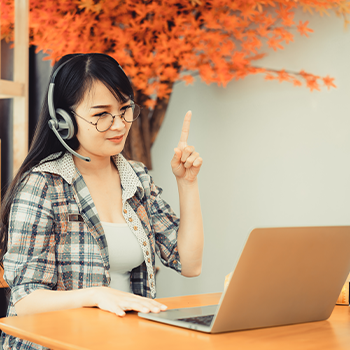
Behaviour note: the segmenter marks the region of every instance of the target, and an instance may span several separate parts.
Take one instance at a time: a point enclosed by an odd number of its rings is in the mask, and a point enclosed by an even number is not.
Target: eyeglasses
[[[104,112],[95,116],[99,117],[95,123],[91,122],[80,116],[76,112],[72,110],[72,113],[76,116],[95,126],[97,131],[104,132],[108,130],[112,125],[116,116],[120,117],[126,122],[130,123],[134,121],[140,116],[141,107],[132,101],[131,100],[131,104],[126,106],[122,107],[122,113],[117,115],[113,115],[107,112]]]

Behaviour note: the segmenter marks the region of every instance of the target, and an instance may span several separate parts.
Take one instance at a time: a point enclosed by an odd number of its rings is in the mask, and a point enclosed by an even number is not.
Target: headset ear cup
[[[74,135],[75,131],[73,122],[69,113],[62,109],[58,108],[57,110],[56,108],[56,117],[58,121],[59,126],[57,130],[62,138],[63,139],[67,140],[71,139]]]

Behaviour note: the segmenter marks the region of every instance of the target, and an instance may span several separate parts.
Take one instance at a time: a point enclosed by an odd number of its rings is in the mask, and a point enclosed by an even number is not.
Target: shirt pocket
[[[81,274],[84,267],[84,251],[81,244],[84,240],[85,232],[87,229],[84,221],[79,220],[80,214],[78,213],[64,213],[59,216],[59,220],[56,221],[56,251],[57,281],[57,290],[70,290],[80,288],[82,288],[84,283],[79,282],[79,275],[82,281]]]
[[[85,288],[95,286],[107,285],[108,283],[103,262],[101,258],[101,253],[97,243],[89,230],[80,213],[74,212],[70,212],[61,217],[59,225],[61,229],[59,233],[60,237],[60,242],[57,251],[57,260],[58,280],[57,289],[68,290]]]

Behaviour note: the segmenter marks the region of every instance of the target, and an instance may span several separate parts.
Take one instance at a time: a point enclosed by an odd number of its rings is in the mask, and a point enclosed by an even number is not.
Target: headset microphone
[[[60,135],[57,129],[59,129],[59,123],[56,121],[52,119],[48,121],[48,124],[50,128],[54,133],[63,146],[71,153],[77,157],[88,162],[92,161],[91,160],[89,157],[85,157],[79,154],[69,147],[64,141]]]
[[[75,132],[73,123],[71,117],[68,112],[64,110],[59,108],[55,110],[54,103],[54,89],[55,85],[54,81],[57,74],[62,67],[67,63],[76,57],[83,56],[83,54],[75,56],[60,65],[52,75],[51,80],[49,85],[48,96],[48,105],[49,113],[51,118],[48,122],[49,127],[54,133],[63,146],[71,153],[77,157],[88,162],[92,161],[90,158],[82,156],[69,147],[64,140],[66,139],[68,140],[73,137]]]

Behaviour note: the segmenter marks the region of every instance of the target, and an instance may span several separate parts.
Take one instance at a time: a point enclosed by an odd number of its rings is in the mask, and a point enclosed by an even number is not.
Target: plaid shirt
[[[83,178],[76,167],[70,153],[65,153],[63,157],[57,160],[51,160],[59,154],[49,156],[49,161],[33,169],[12,204],[9,225],[9,237],[8,250],[4,258],[4,277],[11,289],[11,295],[8,316],[16,315],[14,304],[35,290],[39,289],[58,290],[69,290],[110,285],[108,247],[101,223],[94,203]],[[162,190],[155,185],[147,170],[140,162],[129,162],[121,155],[115,155],[113,159],[119,171],[122,188],[123,215],[129,227],[137,238],[144,255],[144,262],[138,267],[132,270],[130,280],[132,293],[147,297],[155,298],[155,253],[163,264],[181,273],[181,265],[177,247],[177,234],[179,226],[179,220],[169,206],[160,196]],[[45,349],[40,346],[8,335],[4,335],[3,342],[4,349]]]

